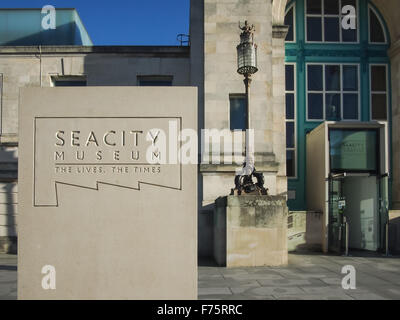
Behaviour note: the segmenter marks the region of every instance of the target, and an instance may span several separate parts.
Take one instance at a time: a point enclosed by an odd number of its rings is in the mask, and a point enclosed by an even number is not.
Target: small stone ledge
[[[273,25],[272,30],[272,37],[278,39],[285,39],[288,31],[289,27],[285,25]]]
[[[1,134],[0,137],[0,145],[3,146],[18,146],[18,135],[16,134]]]

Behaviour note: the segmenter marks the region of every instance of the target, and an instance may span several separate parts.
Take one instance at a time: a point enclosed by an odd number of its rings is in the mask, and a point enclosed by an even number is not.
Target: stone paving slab
[[[312,286],[320,286],[324,284],[318,279],[312,279],[308,280],[302,279],[292,279],[272,280],[266,280],[262,279],[257,281],[262,285],[260,286],[276,286],[283,287],[302,286],[300,287],[307,286],[305,287]]]
[[[351,293],[351,292],[348,294],[356,300],[386,300],[388,299],[384,297],[371,292],[367,293]]]
[[[227,278],[246,281],[251,280],[276,280],[283,279],[285,278],[279,275],[266,273],[264,272],[265,273],[247,274],[227,275],[224,277]]]
[[[223,274],[225,278],[240,280],[256,280],[257,284],[251,281],[245,285],[229,287],[232,293],[229,300],[251,299],[296,300],[363,300],[400,299],[400,257],[388,257],[378,256],[374,257],[352,256],[348,257],[318,254],[307,255],[289,254],[289,265],[282,267],[265,267],[228,269],[224,268],[214,269],[214,271]],[[345,275],[340,272],[345,265],[353,265],[356,270],[356,290],[346,290],[341,287],[342,280]],[[199,292],[199,299],[218,299],[218,295],[207,295]],[[210,270],[205,267],[199,267],[199,276]],[[226,295],[221,295],[219,299],[228,299]]]
[[[8,255],[0,254],[0,300],[15,300],[17,297],[17,257],[13,255]]]
[[[203,288],[205,287],[200,287],[198,290],[199,295],[228,295],[232,294],[232,293],[229,287],[209,287]]]
[[[365,300],[400,299],[400,257],[347,257],[328,255],[309,255],[289,254],[289,265],[282,267],[237,268],[230,269],[211,266],[207,267],[199,267],[199,299],[216,300]],[[17,296],[17,256],[0,255],[0,300],[14,300]],[[344,290],[341,285],[344,275],[340,272],[345,265],[353,265],[356,270],[356,290]]]
[[[353,298],[345,294],[341,295],[323,296],[319,295],[303,294],[301,295],[289,295],[277,296],[276,299],[279,300],[356,300]]]

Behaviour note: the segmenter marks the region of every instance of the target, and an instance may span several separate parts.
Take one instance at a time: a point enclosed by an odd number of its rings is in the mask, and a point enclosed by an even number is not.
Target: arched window
[[[357,0],[305,0],[305,9],[306,17],[305,21],[306,27],[306,42],[343,42],[345,43],[358,42],[358,31],[357,33],[358,25],[354,28],[347,28],[349,29],[342,28],[342,23],[344,16],[342,9],[347,6],[351,6],[356,12],[358,7]]]
[[[360,117],[359,92],[359,68],[358,64],[339,63],[307,63],[307,68],[306,72],[307,80],[307,121],[321,121],[326,120],[330,121],[351,120],[359,121]]]
[[[295,40],[295,4],[293,4],[286,10],[285,21],[284,19],[284,24],[289,27],[288,30],[288,32],[285,41],[288,42],[294,42]]]
[[[385,43],[387,42],[384,30],[383,24],[381,20],[378,16],[375,10],[370,5],[369,8],[369,42],[372,43]]]
[[[388,91],[388,68],[387,64],[370,64],[370,93],[371,115],[371,120],[388,121],[388,102],[389,98]]]
[[[290,208],[296,210],[306,210],[305,197],[306,135],[324,121],[390,121],[390,86],[388,49],[390,45],[390,38],[384,20],[370,0],[291,0],[287,6],[285,23],[290,28],[285,42],[286,56],[286,131],[287,175],[289,179]]]

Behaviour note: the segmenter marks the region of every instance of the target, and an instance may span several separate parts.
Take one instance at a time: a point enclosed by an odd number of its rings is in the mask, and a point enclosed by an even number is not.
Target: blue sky
[[[46,5],[52,5],[56,8],[76,8],[91,38],[95,45],[178,45],[176,38],[177,34],[183,33],[188,35],[189,31],[189,16],[190,0],[1,0],[0,5],[1,8],[41,8]]]

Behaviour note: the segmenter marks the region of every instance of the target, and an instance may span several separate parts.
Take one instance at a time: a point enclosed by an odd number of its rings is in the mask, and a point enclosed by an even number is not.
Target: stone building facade
[[[170,85],[179,86],[190,86],[190,48],[186,47],[117,47],[63,46],[22,47],[0,47],[0,79],[2,91],[1,108],[2,120],[1,124],[0,171],[0,251],[16,252],[18,221],[18,184],[17,180],[18,142],[18,117],[19,89],[23,87],[49,87],[57,85],[72,85],[77,84],[91,86],[137,86],[141,81],[150,82],[165,80],[170,81]]]
[[[204,121],[204,128],[211,128],[222,129],[230,128],[230,96],[238,94],[243,94],[245,89],[243,82],[243,77],[236,72],[237,64],[236,47],[239,42],[239,21],[243,24],[246,19],[255,26],[255,41],[258,47],[258,66],[259,70],[251,79],[249,108],[250,128],[254,129],[254,142],[256,169],[264,173],[266,184],[271,195],[286,195],[287,189],[285,147],[285,136],[281,133],[285,131],[284,100],[285,89],[284,64],[284,40],[286,33],[286,28],[282,25],[273,25],[272,20],[273,3],[269,1],[258,0],[242,1],[216,1],[193,1],[192,4],[199,7],[199,17],[201,13],[201,6],[204,5]],[[240,164],[211,164],[207,163],[200,166],[202,193],[199,212],[199,239],[204,245],[199,247],[199,255],[208,255],[212,246],[212,237],[210,233],[212,229],[214,204],[216,198],[227,195],[234,186],[235,171]],[[197,38],[191,37],[192,43]]]

